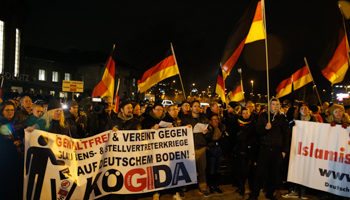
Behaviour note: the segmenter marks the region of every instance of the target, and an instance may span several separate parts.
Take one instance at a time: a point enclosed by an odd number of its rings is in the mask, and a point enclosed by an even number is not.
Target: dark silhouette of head
[[[38,143],[42,146],[46,146],[48,143],[48,138],[45,136],[41,135],[38,139]]]

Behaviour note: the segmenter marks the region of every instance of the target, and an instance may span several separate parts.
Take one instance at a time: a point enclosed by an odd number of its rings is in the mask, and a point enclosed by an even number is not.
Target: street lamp
[[[251,80],[252,90],[252,95],[253,93],[253,86],[254,82],[255,81]]]
[[[192,86],[195,86],[195,83],[193,83]]]

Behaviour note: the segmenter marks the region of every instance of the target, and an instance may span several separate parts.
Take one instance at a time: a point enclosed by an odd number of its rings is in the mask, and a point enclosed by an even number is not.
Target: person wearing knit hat
[[[71,135],[75,138],[84,138],[86,137],[87,121],[87,117],[85,113],[81,111],[79,111],[79,107],[78,103],[74,100],[72,100],[68,102],[68,108],[69,110],[65,117],[66,123],[68,127],[70,130]]]
[[[180,105],[181,109],[178,115],[178,117],[182,120],[186,117],[190,115],[191,113],[190,108],[190,104],[187,100],[183,100],[185,101],[182,101]]]
[[[60,101],[57,99],[51,99],[49,103],[47,112],[43,115],[41,119],[38,120],[37,124],[35,124],[35,128],[41,130],[43,130],[49,132],[59,134],[68,135],[70,136],[69,132],[65,123],[65,119],[62,107]]]
[[[133,102],[128,100],[123,100],[119,105],[119,111],[116,118],[110,120],[107,124],[105,128],[105,130],[110,130],[114,131],[121,130],[141,130],[141,124],[139,120],[133,116]]]
[[[54,110],[52,109],[62,108],[60,101],[57,99],[53,99],[49,101],[48,107],[47,111]]]
[[[344,112],[346,111],[345,110],[343,106],[338,104],[333,104],[329,109],[330,114],[327,119],[327,122],[332,124],[331,125],[331,126],[335,126],[337,124],[342,124],[343,128],[347,128],[347,127],[350,123],[350,118],[348,114]]]

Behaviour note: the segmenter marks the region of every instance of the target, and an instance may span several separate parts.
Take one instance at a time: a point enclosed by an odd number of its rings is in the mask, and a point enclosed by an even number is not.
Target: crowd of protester
[[[294,120],[310,121],[319,123],[328,122],[332,126],[339,124],[346,129],[350,123],[350,107],[337,104],[330,105],[326,101],[322,106],[312,105],[296,101],[292,103],[285,101],[281,104],[277,98],[272,98],[269,103],[271,118],[269,122],[267,107],[249,102],[231,102],[224,104],[217,102],[211,102],[209,106],[202,107],[197,99],[191,102],[185,101],[178,105],[164,106],[160,103],[146,104],[125,100],[120,103],[118,113],[114,112],[113,98],[107,96],[102,98],[102,103],[88,103],[80,104],[73,100],[69,101],[66,111],[62,109],[62,103],[57,99],[52,99],[47,102],[43,101],[39,104],[34,104],[29,96],[24,96],[19,99],[9,99],[0,104],[0,148],[3,152],[0,156],[1,170],[1,180],[7,183],[0,189],[6,193],[4,199],[22,199],[21,188],[23,184],[23,177],[24,129],[30,132],[37,129],[57,134],[62,134],[74,138],[84,138],[92,136],[107,130],[133,130],[166,128],[182,126],[195,127],[196,123],[208,124],[207,128],[201,132],[193,132],[196,165],[197,169],[199,194],[207,198],[211,194],[223,192],[220,186],[223,161],[226,167],[225,176],[237,188],[236,192],[242,196],[247,195],[246,180],[250,191],[249,199],[257,199],[262,187],[268,199],[275,199],[274,193],[286,179],[292,128],[295,124]],[[307,199],[306,188],[300,185],[289,183],[290,191],[281,197]],[[158,200],[163,192],[169,192],[174,193],[174,199],[180,199],[185,196],[186,187],[181,187],[174,190],[154,193],[153,198]],[[139,195],[111,195],[106,199],[137,199]],[[160,127],[160,121],[171,122],[169,127]]]

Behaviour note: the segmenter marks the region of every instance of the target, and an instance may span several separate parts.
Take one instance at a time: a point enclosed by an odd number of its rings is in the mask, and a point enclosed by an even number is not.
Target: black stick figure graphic
[[[37,147],[30,147],[27,152],[26,167],[25,171],[27,176],[29,172],[29,178],[27,188],[26,200],[27,198],[28,200],[32,199],[32,195],[34,187],[35,176],[38,175],[38,177],[36,183],[34,195],[34,200],[39,200],[42,188],[42,186],[44,179],[47,163],[48,158],[50,159],[52,164],[55,165],[64,165],[65,163],[64,161],[56,160],[56,158],[54,154],[51,149],[47,148]],[[47,137],[41,135],[38,139],[38,143],[42,146],[46,146],[48,144],[48,140]],[[30,171],[28,171],[29,169],[29,164],[30,166]]]

